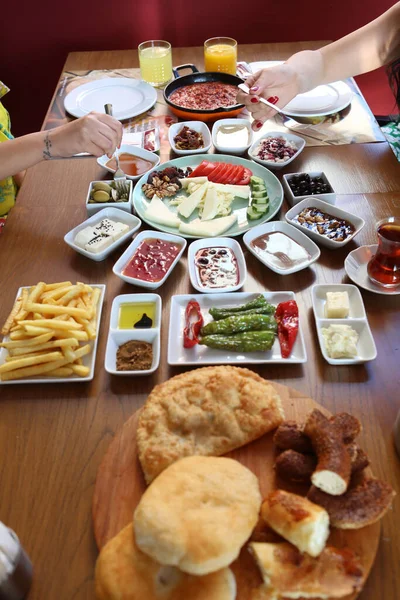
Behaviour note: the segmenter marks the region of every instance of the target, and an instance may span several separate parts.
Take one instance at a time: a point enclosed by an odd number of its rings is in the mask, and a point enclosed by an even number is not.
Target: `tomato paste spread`
[[[186,108],[204,110],[212,110],[221,107],[236,105],[236,97],[238,90],[236,86],[217,82],[206,82],[185,86],[175,91],[169,96],[169,100],[178,106]]]

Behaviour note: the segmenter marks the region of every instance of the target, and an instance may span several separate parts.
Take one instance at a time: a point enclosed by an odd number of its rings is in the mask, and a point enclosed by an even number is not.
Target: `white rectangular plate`
[[[18,380],[4,381],[0,381],[0,385],[35,383],[53,383],[76,382],[84,382],[91,381],[94,376],[95,363],[99,334],[100,323],[106,286],[102,284],[87,284],[94,288],[99,288],[101,292],[98,303],[96,326],[97,334],[95,339],[88,342],[92,347],[92,351],[82,358],[83,365],[89,367],[90,371],[86,377],[80,377],[76,375],[62,378],[50,377],[41,377],[23,378]],[[0,365],[4,364],[9,351],[5,348],[0,348]],[[18,298],[24,288],[22,287],[17,291],[16,299]],[[3,342],[10,341],[9,336],[7,336],[2,339]]]
[[[316,323],[317,334],[321,352],[325,360],[332,365],[353,365],[373,360],[377,357],[377,352],[375,344],[366,314],[361,294],[359,290],[356,286],[349,284],[321,284],[313,286],[312,291],[312,298],[314,315]],[[326,349],[324,340],[321,329],[329,327],[332,324],[345,324],[350,326],[357,331],[359,337],[357,345],[358,354],[353,358],[349,358],[335,359],[328,356]],[[327,318],[324,315],[324,310],[327,292],[347,292],[349,297],[349,316],[343,319]]]
[[[197,345],[189,349],[183,348],[183,332],[185,325],[185,310],[189,300],[196,300],[200,305],[205,325],[213,320],[207,311],[212,307],[232,307],[246,303],[256,297],[259,293],[223,293],[219,294],[207,294],[177,295],[172,297],[170,315],[168,349],[168,364],[173,365],[194,365],[198,366],[218,364],[274,364],[281,363],[286,364],[303,363],[307,362],[307,357],[301,325],[301,315],[299,321],[299,332],[290,357],[286,359],[282,358],[278,338],[276,338],[272,349],[267,352],[236,353],[208,348],[207,346]],[[267,292],[263,294],[267,301],[275,305],[285,301],[295,300],[295,293],[287,291],[282,292]]]

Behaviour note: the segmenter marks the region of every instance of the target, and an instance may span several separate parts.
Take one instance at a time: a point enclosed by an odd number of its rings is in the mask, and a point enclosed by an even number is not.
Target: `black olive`
[[[209,264],[209,260],[207,258],[201,257],[203,258],[199,258],[197,262],[202,265],[207,265]]]
[[[227,251],[225,249],[221,249],[220,251],[219,249],[218,255],[223,256],[227,254]]]

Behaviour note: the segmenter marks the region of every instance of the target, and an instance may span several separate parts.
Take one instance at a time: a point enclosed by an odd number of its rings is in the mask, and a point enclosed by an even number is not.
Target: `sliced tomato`
[[[227,168],[224,172],[220,181],[220,183],[225,184],[230,183],[232,178],[232,174],[236,168],[236,165],[228,164],[227,163]]]
[[[218,172],[216,176],[212,175],[213,177],[213,181],[216,183],[223,183],[225,179],[226,175],[226,174],[230,169],[231,165],[226,163],[223,163],[223,168],[221,168]]]
[[[224,163],[215,163],[216,165],[215,169],[210,173],[208,173],[208,175],[209,181],[213,182],[217,182],[218,177],[225,168],[226,164]]]
[[[236,169],[235,170],[232,174],[232,179],[229,183],[234,185],[240,183],[238,182],[242,179],[244,171],[244,167],[241,165],[237,165]]]
[[[204,173],[208,166],[208,165],[213,164],[208,161],[204,160],[195,168],[189,176],[189,178],[195,177],[204,176]]]
[[[248,168],[244,168],[244,172],[241,180],[239,182],[238,180],[238,185],[247,185],[250,183],[250,179],[253,174],[251,170]]]
[[[220,163],[218,163],[208,162],[208,163],[205,168],[204,176],[208,176],[207,177],[217,168]]]

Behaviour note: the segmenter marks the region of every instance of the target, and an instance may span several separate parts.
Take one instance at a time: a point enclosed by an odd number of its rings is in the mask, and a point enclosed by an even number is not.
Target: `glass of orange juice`
[[[164,87],[172,78],[172,56],[171,45],[169,42],[161,40],[149,40],[141,43],[138,47],[140,70],[141,68],[141,78],[154,87]]]
[[[204,43],[204,53],[205,71],[212,72],[223,72],[235,75],[236,73],[237,61],[237,41],[231,38],[225,37],[217,37],[208,39]]]

